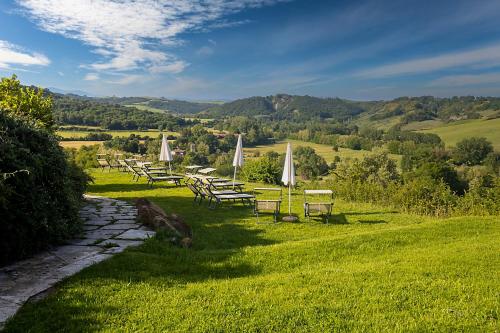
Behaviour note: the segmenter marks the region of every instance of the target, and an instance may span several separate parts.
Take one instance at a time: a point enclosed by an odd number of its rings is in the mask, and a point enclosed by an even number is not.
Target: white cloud
[[[500,73],[486,73],[482,74],[462,75],[455,75],[445,76],[437,79],[431,82],[428,86],[437,87],[452,87],[477,85],[490,84],[496,84],[500,83]]]
[[[222,20],[223,16],[236,13],[247,8],[256,8],[287,0],[207,0],[185,1],[155,0],[30,0],[17,0],[18,4],[24,8],[26,14],[43,30],[79,40],[93,47],[95,53],[103,57],[102,61],[88,65],[92,70],[124,71],[145,68],[155,72],[162,68],[174,73],[184,70],[186,63],[164,49],[169,46],[175,46],[182,42],[178,34],[194,31],[203,31],[208,27],[215,28],[231,26],[245,22],[233,22]]]
[[[132,74],[134,75],[123,75],[119,76],[119,78],[106,81],[107,83],[121,85],[127,85],[143,81],[145,81],[146,78],[142,75],[138,75]]]
[[[100,79],[99,75],[96,73],[89,73],[85,75],[84,80],[89,81],[95,81]]]
[[[400,62],[393,64],[385,65],[361,71],[355,75],[368,78],[377,78],[409,74],[427,73],[439,70],[468,66],[479,66],[484,68],[498,66],[500,55],[500,45],[494,45],[469,51],[450,53],[437,56],[423,58]]]
[[[25,50],[19,46],[10,43],[6,41],[0,40],[0,68],[5,69],[9,69],[11,64],[12,65],[31,66],[35,65],[42,66],[46,66],[50,64],[50,60],[44,55],[39,53],[31,52]]]
[[[181,60],[179,60],[166,65],[154,65],[149,68],[150,72],[155,74],[162,73],[170,73],[174,74],[181,73],[188,65],[189,64]]]
[[[57,74],[62,77],[65,75],[63,72],[59,71],[58,70]]]

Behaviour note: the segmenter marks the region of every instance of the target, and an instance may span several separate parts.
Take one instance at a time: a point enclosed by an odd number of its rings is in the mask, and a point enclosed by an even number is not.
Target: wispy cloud
[[[163,71],[173,73],[182,72],[188,64],[165,49],[182,43],[179,36],[183,33],[232,26],[247,23],[239,21],[235,22],[224,20],[224,16],[236,13],[247,8],[256,8],[275,4],[285,0],[206,0],[184,1],[156,0],[124,0],[118,1],[96,0],[17,0],[18,4],[24,8],[25,13],[43,30],[79,40],[93,47],[95,52],[103,57],[102,61],[87,65],[88,68],[99,71],[126,71],[144,68],[154,72]]]
[[[445,76],[437,79],[431,82],[428,86],[435,87],[450,87],[467,86],[489,84],[496,84],[500,83],[500,73],[481,73],[483,74],[461,75],[455,75]]]
[[[96,73],[87,73],[84,78],[85,81],[95,81],[100,79],[99,75]]]
[[[24,66],[32,66],[36,65],[41,66],[46,66],[50,64],[50,60],[44,55],[39,53],[34,52],[30,52],[26,50],[19,46],[10,43],[6,41],[0,40],[0,69],[10,69],[11,65]]]
[[[485,68],[499,65],[500,45],[499,44],[468,51],[449,53],[437,56],[427,57],[380,66],[360,71],[354,75],[367,78],[380,78],[401,75],[426,73],[446,69],[467,66],[479,66]]]

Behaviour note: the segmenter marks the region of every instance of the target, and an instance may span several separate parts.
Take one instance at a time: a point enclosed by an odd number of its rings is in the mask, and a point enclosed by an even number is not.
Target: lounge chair
[[[186,186],[192,191],[195,197],[194,196],[194,200],[193,204],[196,203],[201,204],[202,200],[206,198],[206,194],[202,191],[196,185],[186,182]],[[199,202],[198,200],[199,198]]]
[[[119,169],[119,171],[123,172],[127,172],[129,171],[126,163],[124,159],[119,159],[117,160],[120,166]]]
[[[257,219],[257,223],[260,223],[259,218],[259,213],[266,211],[273,213],[274,219],[275,224],[280,213],[280,209],[282,200],[282,188],[254,188],[253,193],[255,197],[254,202],[254,213]],[[279,195],[272,199],[267,197],[265,199],[264,197],[258,198],[258,194],[269,193],[274,193]]]
[[[247,203],[251,206],[251,199],[254,199],[254,196],[250,194],[231,191],[232,193],[226,191],[222,192],[212,190],[209,185],[203,188],[209,199],[209,208],[214,209],[218,205],[222,204],[223,201],[231,201],[235,202],[240,199],[243,204]]]
[[[152,187],[154,182],[167,181],[172,182],[177,186],[181,186],[181,180],[184,178],[181,176],[170,176],[164,171],[150,171],[146,168],[141,168],[141,170],[143,174],[148,180],[148,184]]]
[[[100,166],[103,172],[105,168],[108,168],[108,171],[112,170],[108,160],[105,158],[99,157],[98,155],[97,160],[98,164],[99,162],[99,168]]]
[[[132,159],[125,159],[124,162],[126,163],[128,171],[130,171],[131,172],[133,176],[133,180],[138,181],[138,179],[144,176],[140,167],[136,165],[136,160]]]
[[[304,215],[309,221],[312,214],[317,214],[320,216],[325,216],[327,225],[332,214],[333,202],[333,190],[304,190]],[[312,197],[316,198],[321,197],[320,200],[310,201]]]

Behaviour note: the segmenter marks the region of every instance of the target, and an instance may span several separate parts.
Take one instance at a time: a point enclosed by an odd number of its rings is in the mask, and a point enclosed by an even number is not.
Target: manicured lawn
[[[451,123],[445,126],[442,126],[422,131],[426,133],[434,133],[440,136],[447,146],[455,146],[457,142],[465,138],[472,137],[484,137],[491,141],[496,151],[500,151],[500,118],[488,120],[481,119],[464,121]]]
[[[169,212],[179,213],[194,229],[194,246],[190,249],[175,248],[162,239],[151,239],[140,247],[128,250],[104,262],[89,268],[60,284],[57,290],[44,300],[26,305],[7,325],[6,332],[102,331],[252,332],[398,331],[402,332],[445,331],[493,332],[499,329],[500,303],[500,219],[476,217],[437,219],[400,214],[380,207],[336,201],[335,216],[329,225],[303,219],[298,223],[282,223],[275,225],[257,225],[250,209],[242,206],[225,206],[211,211],[205,206],[192,206],[192,194],[186,188],[160,187],[149,189],[143,182],[133,183],[130,175],[94,171],[95,184],[90,187],[90,193],[128,200],[138,197],[148,197]],[[293,199],[293,211],[301,216],[302,199],[298,190]]]

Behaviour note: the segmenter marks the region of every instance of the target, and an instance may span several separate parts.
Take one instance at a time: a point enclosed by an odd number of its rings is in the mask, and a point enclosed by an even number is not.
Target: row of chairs
[[[181,181],[184,177],[177,175],[168,175],[168,167],[152,167],[150,162],[141,162],[134,159],[125,159],[123,161],[128,171],[132,173],[133,179],[137,182],[141,177],[145,177],[149,185],[152,187],[154,183],[164,181],[173,183],[177,186],[181,186]]]
[[[250,194],[244,193],[242,191],[228,190],[229,189],[218,190],[211,184],[205,184],[198,182],[186,182],[187,187],[191,190],[194,195],[194,203],[201,204],[204,199],[208,200],[208,204],[209,208],[213,209],[224,201],[234,201],[232,202],[240,201],[244,204],[249,203],[247,204],[251,205],[251,200],[255,198],[255,196]]]

